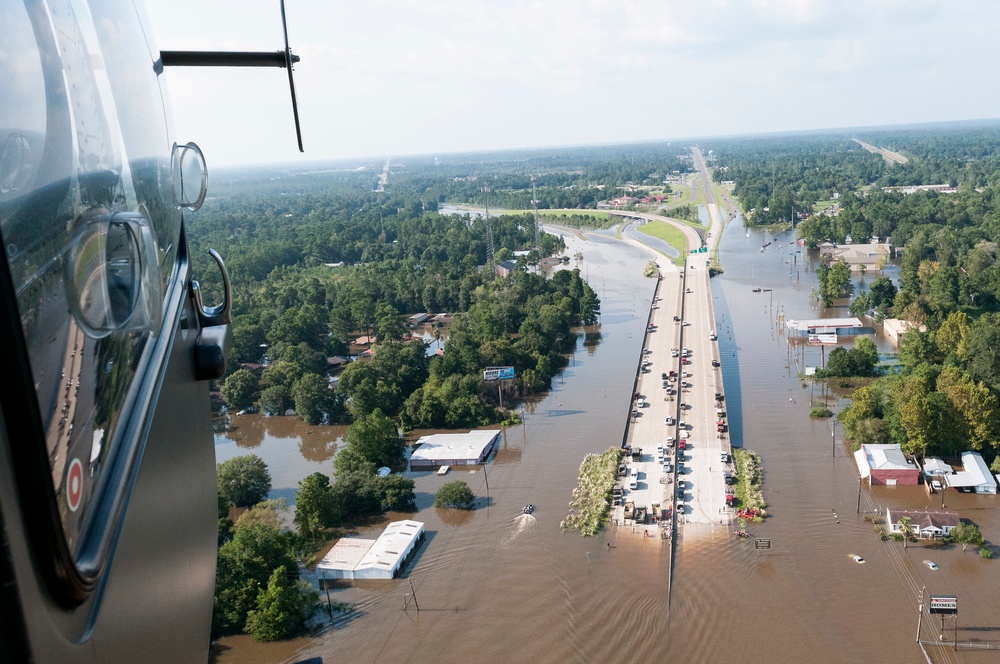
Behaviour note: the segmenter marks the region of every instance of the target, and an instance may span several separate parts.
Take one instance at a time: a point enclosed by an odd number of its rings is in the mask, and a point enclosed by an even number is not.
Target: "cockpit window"
[[[134,16],[121,16],[71,0],[36,3],[0,3],[0,228],[29,357],[52,484],[67,544],[76,556],[112,510],[105,509],[127,471],[131,454],[143,434],[135,403],[140,384],[155,368],[150,358],[162,335],[163,299],[172,284],[181,219],[170,198],[170,146],[156,77],[141,33],[134,29]]]

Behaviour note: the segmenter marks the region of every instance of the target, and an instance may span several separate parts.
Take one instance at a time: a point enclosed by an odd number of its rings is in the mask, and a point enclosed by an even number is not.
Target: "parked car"
[[[721,365],[720,361],[718,360],[714,360],[713,358],[712,362],[712,366],[715,367],[720,367]]]
[[[675,418],[668,416],[666,419],[666,425],[668,426],[672,426],[676,424],[676,422]]]
[[[943,491],[943,487],[942,483],[938,480],[932,480],[931,482],[931,486],[933,490],[938,491]]]
[[[934,571],[940,570],[939,569],[939,567],[933,562],[929,560],[924,560],[923,563],[925,565],[930,569]]]

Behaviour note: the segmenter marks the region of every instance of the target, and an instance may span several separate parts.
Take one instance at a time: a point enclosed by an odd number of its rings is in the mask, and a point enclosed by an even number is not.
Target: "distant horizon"
[[[277,69],[168,68],[163,76],[170,90],[179,143],[197,142],[209,162],[227,165],[353,160],[373,155],[451,154],[539,146],[614,145],[676,140],[667,137],[739,136],[815,130],[824,127],[897,126],[993,117],[1000,108],[1000,88],[987,75],[1000,22],[1000,3],[990,0],[851,0],[782,0],[670,2],[659,0],[548,0],[449,0],[433,3],[381,0],[364,3],[333,3],[322,0],[286,1],[289,47],[302,59],[293,69],[306,155],[299,155],[295,140],[287,73]],[[277,0],[175,0],[148,4],[154,49],[273,52],[284,44]]]
[[[858,126],[732,134],[600,143],[585,143],[566,145],[523,146],[517,147],[460,151],[415,153],[395,155],[388,153],[356,157],[277,162],[265,162],[221,165],[214,168],[221,171],[236,171],[242,169],[286,168],[290,167],[307,168],[319,166],[355,166],[368,165],[363,162],[383,162],[387,159],[403,161],[410,159],[431,159],[451,156],[502,155],[506,153],[525,153],[555,150],[570,150],[590,148],[606,148],[634,146],[646,146],[676,143],[688,146],[704,141],[759,138],[763,139],[787,136],[823,136],[866,131],[915,130],[941,128],[989,126],[993,124],[1000,125],[1000,117],[962,120],[946,120],[914,123]]]

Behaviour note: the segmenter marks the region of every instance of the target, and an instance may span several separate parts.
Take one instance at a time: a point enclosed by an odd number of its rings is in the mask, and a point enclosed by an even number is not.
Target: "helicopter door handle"
[[[223,303],[212,307],[206,307],[203,303],[199,284],[196,280],[191,282],[191,287],[196,306],[200,324],[203,328],[226,324],[231,324],[231,312],[232,292],[229,274],[223,260],[218,252],[213,249],[209,249],[209,253],[216,263],[221,273],[223,281]]]
[[[195,372],[198,380],[209,380],[221,377],[225,372],[227,355],[232,343],[231,317],[232,295],[230,278],[223,260],[217,251],[210,248],[209,252],[219,268],[223,279],[223,302],[213,307],[206,307],[202,300],[200,287],[197,281],[191,280],[191,290],[201,329],[195,345]]]

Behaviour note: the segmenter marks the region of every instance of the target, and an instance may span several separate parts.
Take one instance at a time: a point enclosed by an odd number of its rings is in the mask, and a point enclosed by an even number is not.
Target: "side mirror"
[[[156,332],[159,328],[162,312],[162,292],[154,234],[148,218],[140,212],[116,212],[85,217],[80,221],[65,260],[66,291],[70,310],[81,329],[91,338],[102,338],[115,331]]]

